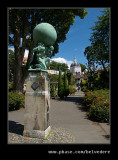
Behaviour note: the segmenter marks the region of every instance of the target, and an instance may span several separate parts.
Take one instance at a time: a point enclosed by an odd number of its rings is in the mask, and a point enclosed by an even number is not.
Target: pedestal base
[[[50,124],[50,114],[49,116],[50,108],[50,91],[49,80],[46,72],[36,71],[38,72],[29,72],[29,74],[26,81],[26,86],[25,100],[25,104],[24,123],[24,130],[23,135],[29,137],[39,138],[43,138],[44,139],[49,133],[51,129]]]
[[[24,130],[23,132],[23,136],[34,138],[45,139],[51,130],[51,129],[50,125],[45,131],[37,130]]]

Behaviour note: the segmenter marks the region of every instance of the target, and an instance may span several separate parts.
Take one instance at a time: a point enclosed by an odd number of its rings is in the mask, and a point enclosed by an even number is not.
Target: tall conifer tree
[[[64,87],[62,78],[62,74],[61,70],[59,70],[59,74],[58,85],[58,96],[61,98],[65,97],[64,96]]]
[[[69,87],[67,81],[67,75],[65,71],[64,76],[64,95],[66,98],[69,94]]]

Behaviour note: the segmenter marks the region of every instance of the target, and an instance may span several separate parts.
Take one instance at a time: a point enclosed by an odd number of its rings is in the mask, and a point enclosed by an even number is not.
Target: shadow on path
[[[87,115],[87,109],[84,102],[84,97],[80,96],[69,96],[65,98],[60,100],[61,99],[55,99],[55,101],[59,101],[62,102],[60,101],[64,102],[63,101],[67,102],[71,102],[75,103],[77,109],[82,112],[86,112],[84,119],[88,119],[89,121],[89,119]]]
[[[18,122],[8,120],[10,121],[8,123],[9,127],[8,128],[9,132],[21,135],[23,135],[24,125],[18,123]]]
[[[85,106],[83,97],[75,96],[71,96],[67,97],[61,100],[59,98],[58,101],[62,101],[71,102],[75,103],[78,109],[84,112],[87,111],[86,107]]]

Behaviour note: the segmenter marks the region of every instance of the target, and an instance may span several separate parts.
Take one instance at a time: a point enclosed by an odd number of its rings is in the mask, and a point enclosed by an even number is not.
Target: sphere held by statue
[[[33,33],[33,39],[35,44],[40,43],[38,42],[42,42],[47,46],[52,46],[55,42],[57,38],[57,34],[55,29],[51,24],[47,23],[41,23],[39,24],[34,28]]]

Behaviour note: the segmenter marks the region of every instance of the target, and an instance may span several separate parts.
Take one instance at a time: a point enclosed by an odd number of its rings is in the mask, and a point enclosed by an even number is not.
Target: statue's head
[[[57,38],[57,34],[55,29],[51,24],[47,23],[41,23],[39,24],[34,28],[33,33],[33,39],[35,44],[39,43],[40,42],[44,43],[46,47],[47,46],[52,46],[55,42]]]

